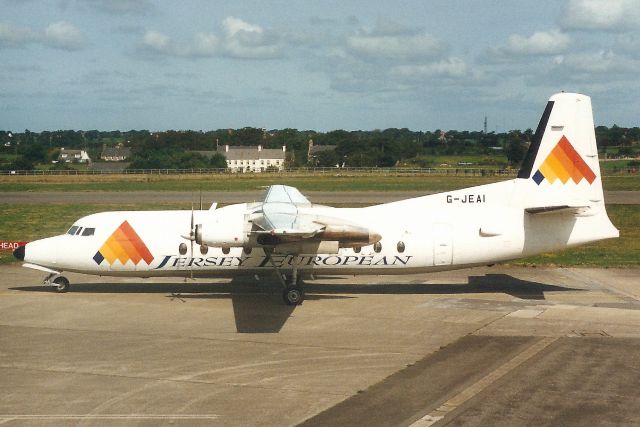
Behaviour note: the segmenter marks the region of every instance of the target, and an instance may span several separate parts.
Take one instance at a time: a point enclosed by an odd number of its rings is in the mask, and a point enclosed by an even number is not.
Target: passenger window
[[[82,236],[93,236],[95,231],[95,228],[85,228],[82,234]]]
[[[77,226],[73,226],[67,231],[69,232],[67,234],[71,235],[75,235],[75,234],[79,227]]]

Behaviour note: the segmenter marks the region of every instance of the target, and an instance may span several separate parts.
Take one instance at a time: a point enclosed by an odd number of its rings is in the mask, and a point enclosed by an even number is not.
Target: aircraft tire
[[[294,306],[297,305],[301,305],[304,299],[304,293],[303,289],[299,286],[291,286],[286,288],[283,292],[283,296],[284,302],[288,305]]]
[[[62,276],[59,276],[53,280],[54,286],[55,291],[59,293],[64,293],[68,291],[70,286],[69,281],[66,277]]]

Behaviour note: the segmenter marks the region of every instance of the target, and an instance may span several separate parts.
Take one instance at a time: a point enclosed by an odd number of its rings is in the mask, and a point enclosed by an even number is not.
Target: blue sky
[[[379,1],[261,1],[49,0],[0,0],[0,130],[100,129],[203,130],[249,126],[324,130],[405,127],[415,130],[453,129],[480,130],[486,114],[489,130],[534,129],[549,96],[562,90],[592,95],[597,125],[639,126],[640,119],[640,0],[492,1],[453,0]]]

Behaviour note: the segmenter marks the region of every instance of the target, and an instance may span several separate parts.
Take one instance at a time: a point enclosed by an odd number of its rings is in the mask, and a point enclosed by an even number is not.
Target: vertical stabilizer
[[[592,110],[590,97],[573,93],[559,93],[551,97],[546,107],[517,178],[527,181],[527,185],[519,187],[526,192],[520,195],[528,206],[549,206],[558,205],[581,206],[603,204],[603,194],[595,135]]]
[[[559,93],[550,98],[516,181],[513,203],[525,210],[525,255],[559,249],[603,239],[618,237],[619,233],[611,223],[606,212],[596,142],[591,101],[588,96],[572,93]]]

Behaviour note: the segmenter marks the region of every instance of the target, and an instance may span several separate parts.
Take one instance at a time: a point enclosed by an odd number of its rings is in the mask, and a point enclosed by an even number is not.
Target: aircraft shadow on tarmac
[[[281,298],[281,288],[277,282],[268,280],[257,282],[245,277],[233,279],[225,283],[123,283],[73,283],[71,293],[163,293],[171,301],[185,302],[190,299],[231,299],[233,306],[237,333],[278,333],[294,311],[296,306],[283,305]],[[483,276],[469,276],[468,283],[440,284],[408,283],[394,283],[356,284],[315,281],[304,284],[306,294],[305,301],[357,298],[357,295],[371,294],[376,295],[392,294],[405,295],[505,293],[520,299],[535,300],[545,300],[544,292],[582,291],[578,289],[522,280],[506,274],[488,274]],[[38,292],[50,292],[46,286],[11,287],[12,290]]]

